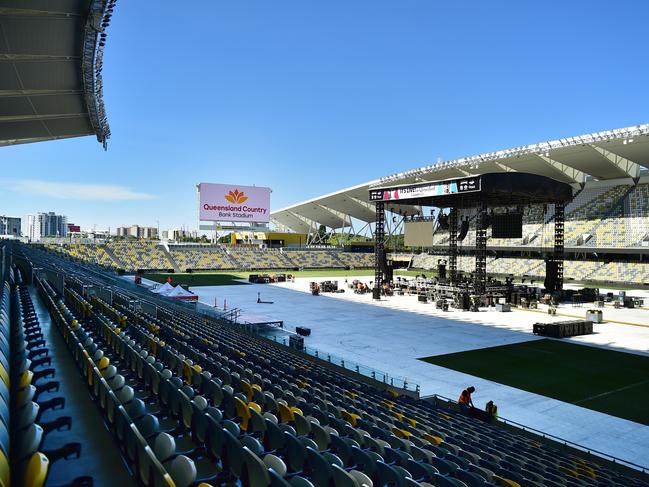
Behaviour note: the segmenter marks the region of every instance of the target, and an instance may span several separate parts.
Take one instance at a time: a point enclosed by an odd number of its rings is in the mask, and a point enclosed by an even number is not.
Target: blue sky
[[[645,47],[649,1],[488,1],[436,2],[428,0],[227,1],[168,1],[140,0],[119,2],[110,27],[104,63],[105,98],[112,136],[106,153],[92,137],[1,148],[0,213],[22,216],[34,211],[58,211],[83,226],[103,228],[135,223],[171,227],[196,225],[195,184],[201,181],[271,186],[273,209],[381,176],[447,159],[557,138],[647,122],[649,73]]]

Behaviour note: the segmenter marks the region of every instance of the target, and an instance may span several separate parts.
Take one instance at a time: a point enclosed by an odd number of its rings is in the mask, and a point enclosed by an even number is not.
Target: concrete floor
[[[42,421],[50,421],[60,416],[72,416],[72,428],[68,431],[59,432],[53,431],[46,436],[43,449],[54,449],[70,442],[81,442],[81,459],[59,460],[52,465],[48,479],[48,485],[65,485],[80,476],[92,476],[96,487],[119,485],[125,487],[138,485],[131,476],[119,452],[119,447],[105,426],[101,411],[95,404],[92,397],[75,364],[60,333],[51,322],[48,311],[41,302],[35,289],[31,286],[30,291],[44,336],[48,343],[52,365],[57,370],[54,379],[60,382],[60,392],[46,393],[41,395],[38,400],[46,400],[55,397],[63,396],[67,400],[63,410],[49,411],[43,414]]]
[[[479,405],[493,399],[498,405],[501,416],[593,449],[642,465],[649,464],[649,427],[423,362],[418,359],[423,357],[539,339],[531,333],[533,323],[567,319],[566,316],[551,317],[545,313],[518,310],[507,314],[489,310],[478,313],[455,311],[444,313],[435,309],[434,305],[418,303],[415,296],[393,297],[376,302],[368,295],[357,295],[350,292],[313,296],[307,291],[310,279],[302,278],[292,284],[203,287],[191,288],[205,304],[213,305],[216,297],[220,306],[226,299],[229,307],[242,308],[242,319],[250,321],[283,320],[289,330],[301,325],[311,328],[313,334],[305,339],[305,345],[323,350],[355,362],[402,377],[421,386],[422,395],[436,394],[456,398],[461,390],[469,384],[476,386],[474,401]],[[576,342],[645,354],[649,351],[649,327],[606,323],[596,326],[594,335],[571,339]],[[604,312],[605,319],[649,325],[649,309],[617,310],[606,308]],[[587,308],[573,308],[568,305],[559,308],[559,313],[583,317]],[[262,300],[275,304],[256,304],[258,291]]]

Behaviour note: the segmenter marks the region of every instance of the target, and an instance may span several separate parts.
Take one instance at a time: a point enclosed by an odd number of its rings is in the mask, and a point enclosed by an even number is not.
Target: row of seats
[[[128,459],[134,477],[145,485],[156,486],[174,486],[173,481],[162,465],[158,461],[135,423],[131,420],[118,395],[127,382],[125,376],[106,373],[116,370],[115,365],[111,365],[110,361],[97,346],[84,327],[84,318],[90,317],[91,307],[84,299],[81,303],[85,307],[81,315],[75,316],[69,309],[47,281],[39,281],[39,292],[50,312],[53,322],[61,333],[76,364],[95,400],[99,403],[106,422],[119,443],[124,457]],[[133,389],[123,389],[128,392]]]
[[[235,246],[227,249],[228,254],[236,264],[237,268],[246,270],[265,269],[291,269],[296,265],[292,260],[288,258],[286,253],[280,250],[274,249],[257,249]]]
[[[49,355],[48,342],[43,333],[27,287],[23,285],[19,270],[11,269],[2,281],[0,293],[0,487],[18,486],[39,487],[47,483],[53,468],[66,469],[64,460],[79,459],[82,446],[77,442],[62,444],[63,435],[55,433],[70,430],[73,418],[61,415],[66,403],[65,397],[55,395],[59,390],[59,382],[53,380],[56,373]],[[89,486],[94,483],[91,477],[68,478],[68,485]]]
[[[183,246],[170,246],[170,252],[181,271],[185,272],[188,270],[227,270],[236,269],[238,266],[227,254],[221,246],[193,246],[189,247]]]
[[[75,259],[94,264],[107,268],[116,269],[119,267],[115,261],[110,256],[105,246],[101,245],[85,244],[72,243],[59,245],[51,244],[45,245],[51,250],[65,254]]]
[[[318,269],[327,268],[368,268],[374,265],[374,253],[361,253],[321,250],[313,251],[285,251],[277,249],[256,249],[244,247],[235,247],[207,246],[196,247],[170,246],[170,252],[182,271],[190,270],[219,270],[240,269],[244,270],[310,268]]]
[[[169,259],[164,249],[160,247],[157,242],[152,242],[137,240],[132,241],[128,240],[122,241],[113,241],[108,244],[107,248],[116,258],[123,268],[129,271],[134,271],[138,269],[162,270],[173,269],[173,264]]]
[[[47,286],[51,310],[61,312],[61,330],[82,359],[80,368],[112,427],[126,457],[143,485],[164,485],[163,481],[181,485],[237,483],[258,486],[349,487],[486,486],[562,486],[647,485],[643,480],[604,467],[575,452],[561,451],[494,424],[483,423],[452,409],[382,391],[274,343],[239,332],[236,327],[161,304],[153,316],[136,306],[136,297],[125,292],[115,293],[111,304],[92,294],[93,287],[106,285],[67,264],[42,261],[38,263],[66,273],[66,291],[62,297]]]
[[[606,262],[565,260],[564,265],[564,278],[577,281],[614,282],[641,284],[649,284],[649,263],[637,262]],[[503,258],[487,257],[487,270],[489,274],[522,276],[545,277],[545,261],[541,259],[507,257]],[[418,254],[412,258],[411,265],[412,269],[427,270],[436,270],[440,259],[448,261],[448,256],[444,255]],[[475,271],[475,256],[458,256],[457,269],[462,272],[470,273]]]
[[[315,250],[313,251],[292,251],[287,253],[291,261],[294,262],[294,265],[301,268],[344,268],[344,264],[337,258],[337,254],[332,252],[321,250]]]
[[[125,240],[113,242],[107,245],[93,244],[76,244],[46,245],[48,249],[68,256],[74,259],[112,269],[120,268],[133,272],[139,269],[156,270],[165,270],[176,268],[182,272],[190,270],[285,270],[297,268],[315,269],[332,268],[368,268],[374,265],[374,253],[360,253],[324,250],[308,251],[286,251],[275,249],[256,249],[244,247],[227,247],[216,245],[186,246],[169,245],[169,258],[164,248],[154,242]]]

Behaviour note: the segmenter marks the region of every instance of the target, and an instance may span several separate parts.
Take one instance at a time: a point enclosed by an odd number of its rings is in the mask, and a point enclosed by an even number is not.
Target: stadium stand
[[[568,244],[583,245],[587,242],[589,246],[613,246],[614,242],[611,238],[613,234],[611,228],[615,226],[623,226],[623,216],[620,211],[621,199],[625,197],[632,186],[627,185],[616,185],[586,203],[568,214],[566,221],[566,240]],[[603,222],[607,223],[602,229]],[[601,228],[601,232],[595,232]]]
[[[221,246],[210,246],[200,245],[190,246],[174,245],[169,247],[171,254],[182,271],[193,270],[229,270],[238,268],[238,266],[228,254],[223,249]]]
[[[338,252],[327,251],[323,250],[308,250],[304,251],[290,251],[286,253],[294,264],[294,266],[307,269],[340,268],[346,267],[338,257]]]
[[[142,241],[142,240],[137,241],[114,241],[108,244],[109,252],[111,250],[126,271],[135,271],[139,269],[154,270],[167,270],[173,268],[173,264],[169,260],[165,252],[157,242]]]
[[[32,251],[32,260],[54,272],[66,272],[63,294],[46,279],[36,279],[36,285],[69,349],[77,367],[138,482],[143,485],[207,486],[211,485],[348,487],[399,486],[403,487],[582,486],[622,485],[632,487],[647,485],[642,476],[576,450],[558,449],[539,437],[532,438],[518,430],[472,419],[451,407],[402,396],[379,385],[264,339],[241,332],[232,325],[176,308],[169,304],[160,304],[155,316],[130,306],[126,289],[110,303],[87,291],[94,286],[102,287],[109,283],[87,275],[72,264]]]
[[[564,276],[569,280],[589,282],[599,282],[649,284],[649,264],[640,262],[604,262],[580,260],[565,260]],[[543,259],[509,257],[495,258],[490,256],[487,260],[487,269],[490,274],[499,275],[512,275],[518,277],[529,276],[537,278],[545,277],[545,263]],[[448,260],[448,255],[416,254],[412,260],[412,269],[427,271],[436,270],[438,259]],[[470,273],[474,271],[475,258],[465,255],[458,258],[458,271]]]
[[[610,262],[595,269],[589,278],[593,280],[600,281],[613,280],[616,282],[622,282],[640,284],[645,284],[649,283],[649,263]]]
[[[149,270],[167,270],[174,267],[171,258],[176,263],[179,271],[184,272],[188,270],[283,270],[301,267],[317,269],[336,268],[371,268],[374,264],[374,253],[345,252],[337,250],[297,250],[263,249],[240,246],[204,245],[190,245],[172,244],[168,246],[171,259],[167,257],[164,246],[148,241],[125,240],[112,242],[108,244],[46,244],[46,248],[84,262],[96,264],[106,268],[121,269],[131,272],[142,269]]]
[[[12,485],[41,487],[47,483],[53,469],[65,472],[67,460],[80,462],[81,449],[79,442],[62,443],[58,432],[71,430],[73,419],[60,413],[65,412],[66,398],[58,394],[60,383],[54,379],[57,373],[50,355],[50,341],[43,333],[27,287],[23,284],[20,272],[5,266],[7,270],[2,277],[0,292],[0,486],[7,487]],[[75,485],[92,485],[92,478],[86,476],[67,480]]]
[[[114,270],[123,269],[130,273],[139,270],[174,270],[182,272],[189,270],[270,270],[348,268],[353,269],[373,268],[375,254],[327,250],[297,250],[263,249],[240,246],[202,245],[169,245],[169,254],[161,244],[149,241],[124,240],[103,244],[47,244],[46,248],[77,260]],[[645,230],[649,227],[649,185],[638,185],[630,191],[628,186],[611,189],[601,188],[580,194],[572,204],[571,240],[576,243],[579,236],[592,231],[592,242],[602,242],[614,249],[621,249],[628,245],[639,248],[649,236]],[[512,255],[488,257],[487,271],[492,274],[543,277],[545,272],[544,260],[538,256],[531,257],[515,254],[523,248],[531,247],[543,240],[547,245],[536,250],[550,250],[553,230],[552,216],[546,217],[546,223],[537,223],[543,209],[525,210],[523,222],[528,222],[523,234],[530,236],[529,246],[510,239],[494,239],[495,248],[507,250]],[[603,253],[598,259],[596,255],[587,260],[567,254],[564,272],[566,279],[576,281],[649,284],[649,263],[617,255],[615,260]],[[411,269],[434,270],[440,258],[448,259],[442,245],[440,254],[392,254],[393,259],[404,257]],[[458,270],[467,273],[474,272],[474,259],[471,255],[470,233],[459,248],[465,253],[458,258]],[[610,216],[612,209],[607,209],[616,200],[618,209],[626,208],[624,215]],[[580,247],[572,247],[580,252],[587,246],[590,251],[596,251],[606,247],[592,246],[590,240]]]
[[[288,269],[292,268],[296,265],[283,251],[275,249],[258,249],[241,246],[234,246],[227,249],[228,254],[237,265],[237,267],[243,270],[268,269]]]
[[[109,268],[115,269],[120,267],[109,254],[105,245],[83,244],[64,244],[60,245],[52,244],[48,244],[47,247],[52,250],[68,255],[72,258]]]
[[[608,184],[584,188],[566,208],[566,247],[611,248],[640,246],[645,237],[649,242],[649,210],[647,202],[649,195],[649,184],[641,184],[634,186],[626,184]],[[491,238],[491,229],[488,229],[488,247],[519,249],[524,246],[535,247],[550,247],[553,241],[554,227],[553,207],[549,205],[545,210],[542,206],[523,207],[523,239]],[[459,246],[472,247],[475,241],[475,217],[472,212],[463,210],[458,217],[460,221],[468,219],[470,223],[469,231],[464,239],[458,242]],[[442,247],[448,244],[448,229],[438,229],[433,236],[433,247]],[[494,212],[504,211],[495,207]]]
[[[344,266],[355,269],[370,268],[374,267],[374,254],[365,252],[361,253],[357,252],[339,252],[336,256],[341,262]]]
[[[649,184],[640,184],[633,189],[629,194],[628,201],[628,208],[625,203],[625,222],[623,235],[624,237],[624,246],[629,247],[642,246],[643,241],[649,244]],[[619,238],[614,241],[618,246],[621,241]]]

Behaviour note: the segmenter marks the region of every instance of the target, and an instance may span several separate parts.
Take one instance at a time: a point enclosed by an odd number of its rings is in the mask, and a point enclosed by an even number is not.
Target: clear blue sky
[[[561,137],[643,123],[649,121],[649,69],[646,57],[647,1],[484,1],[435,2],[430,0],[224,1],[185,1],[119,1],[110,29],[104,64],[105,99],[112,135],[107,152],[91,137],[1,148],[0,212],[20,216],[35,211],[58,211],[85,227],[139,223],[167,227],[196,224],[195,183],[202,181],[272,186],[272,207],[277,208],[388,174],[447,159]]]

